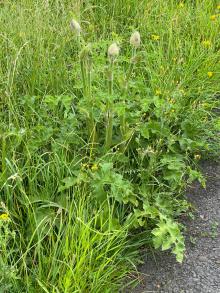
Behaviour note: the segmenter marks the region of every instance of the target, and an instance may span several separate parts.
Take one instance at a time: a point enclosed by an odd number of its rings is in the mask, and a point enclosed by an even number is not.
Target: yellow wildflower
[[[182,2],[180,2],[179,5],[180,8],[183,8],[184,7],[184,3]]]
[[[218,10],[220,10],[220,4],[218,4],[217,7]]]
[[[169,103],[174,104],[175,102],[176,101],[172,98],[170,98],[168,99]]]
[[[89,164],[85,163],[82,164],[82,169],[87,169],[89,166]]]
[[[215,21],[217,19],[217,15],[211,15],[210,18],[210,20]]]
[[[152,40],[157,41],[161,40],[160,39],[160,36],[155,34],[152,34],[151,36]]]
[[[214,73],[210,71],[207,73],[207,74],[209,78],[213,77]]]
[[[201,155],[199,154],[195,154],[194,157],[195,160],[200,160],[201,159]]]
[[[155,92],[156,95],[158,96],[162,94],[161,90],[159,89],[158,88]]]
[[[93,164],[91,168],[92,171],[97,171],[98,169],[98,165],[97,164]]]
[[[9,216],[9,214],[5,213],[4,213],[0,215],[0,220],[2,220],[6,221],[10,219]]]
[[[209,47],[211,46],[211,41],[209,40],[204,40],[202,43],[203,46],[208,48]]]

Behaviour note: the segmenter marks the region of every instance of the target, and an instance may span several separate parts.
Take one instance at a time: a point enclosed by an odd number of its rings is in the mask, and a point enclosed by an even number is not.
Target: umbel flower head
[[[109,59],[111,59],[113,61],[118,57],[120,49],[119,48],[117,44],[115,43],[114,43],[110,45],[108,49],[108,55]]]
[[[138,48],[140,46],[141,40],[140,33],[137,31],[136,31],[131,35],[130,40],[130,44],[136,48]]]
[[[70,27],[74,33],[78,36],[80,35],[81,31],[81,27],[79,23],[74,19],[72,19],[70,23]]]

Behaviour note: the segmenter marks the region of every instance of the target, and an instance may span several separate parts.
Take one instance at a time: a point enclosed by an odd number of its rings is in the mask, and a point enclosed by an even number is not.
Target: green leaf
[[[189,177],[188,182],[191,183],[196,180],[198,180],[203,187],[205,188],[206,186],[206,181],[204,177],[200,171],[194,170],[189,167],[188,169],[188,173]]]
[[[149,134],[149,130],[147,126],[145,125],[141,125],[140,128],[140,132],[143,137],[147,139],[149,139],[150,135]]]
[[[161,247],[163,251],[164,250],[172,249],[172,251],[176,256],[176,258],[178,262],[182,262],[184,254],[185,249],[184,240],[183,236],[180,231],[179,225],[170,218],[167,218],[162,215],[160,220],[157,224],[157,227],[152,230],[154,247],[157,248]]]

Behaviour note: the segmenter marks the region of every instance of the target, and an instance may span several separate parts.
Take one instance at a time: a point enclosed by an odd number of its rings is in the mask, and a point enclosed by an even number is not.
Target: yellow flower
[[[155,92],[156,95],[158,96],[162,94],[161,90],[159,89],[158,88]]]
[[[204,40],[202,43],[203,46],[208,48],[209,47],[211,46],[211,41],[209,40]]]
[[[158,35],[152,34],[151,36],[152,40],[157,41],[161,40],[160,39],[160,36]]]
[[[172,98],[170,98],[168,99],[169,103],[174,104],[175,102],[176,101]]]
[[[9,216],[9,214],[5,213],[4,213],[0,215],[0,220],[2,220],[6,221],[10,219]]]
[[[87,169],[89,166],[89,164],[85,163],[82,164],[82,169]]]
[[[194,157],[195,160],[200,160],[201,159],[201,155],[199,154],[195,154]]]
[[[214,73],[210,71],[207,73],[207,74],[209,78],[213,77]]]
[[[210,20],[215,21],[217,17],[217,15],[211,15],[210,18]]]
[[[180,2],[179,5],[180,8],[183,8],[184,7],[184,3],[182,2]]]
[[[220,4],[218,4],[217,7],[218,10],[220,10]]]
[[[97,164],[93,164],[93,166],[91,168],[92,171],[97,171],[98,169],[98,165]]]

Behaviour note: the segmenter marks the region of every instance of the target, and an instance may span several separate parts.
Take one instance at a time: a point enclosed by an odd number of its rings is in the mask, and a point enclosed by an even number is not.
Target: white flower
[[[137,31],[136,31],[131,35],[130,40],[130,44],[135,47],[138,48],[140,46],[141,40],[140,33]]]
[[[81,26],[80,25],[76,20],[72,19],[70,23],[70,26],[73,32],[78,36],[80,35],[81,31]]]
[[[120,49],[119,48],[117,44],[115,43],[114,43],[110,45],[108,49],[108,56],[111,60],[115,61],[114,60],[118,57]]]

